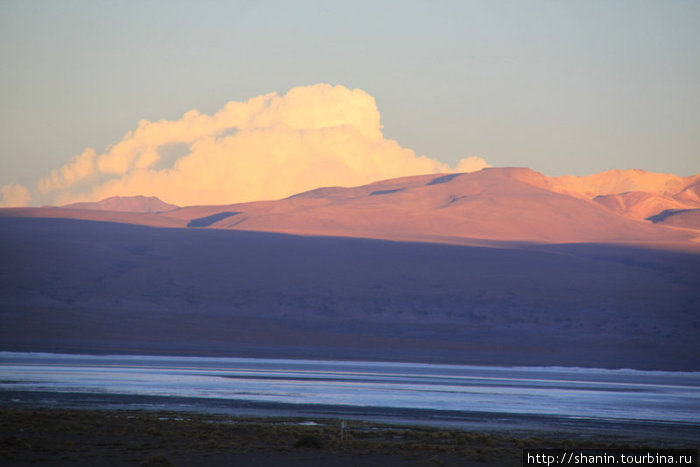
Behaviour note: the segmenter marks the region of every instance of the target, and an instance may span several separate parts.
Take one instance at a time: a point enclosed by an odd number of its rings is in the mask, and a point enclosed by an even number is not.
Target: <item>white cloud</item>
[[[459,161],[456,167],[456,172],[474,172],[491,166],[483,159],[479,157],[473,156],[468,156],[470,157],[463,158]]]
[[[154,195],[167,202],[181,205],[204,204],[222,204],[284,197],[321,186],[352,186],[400,176],[453,171],[442,162],[417,154],[382,136],[380,118],[374,98],[361,90],[323,84],[294,88],[284,95],[273,93],[256,97],[244,102],[229,102],[211,117],[192,110],[176,121],[140,121],[136,129],[126,134],[123,139],[100,154],[89,148],[37,182],[36,190],[40,197],[53,204],[81,201],[95,201],[111,196]],[[461,172],[479,170],[487,165],[483,159],[471,157],[460,160],[456,170]],[[29,202],[31,195],[13,185],[3,188],[3,199]]]
[[[31,200],[31,195],[29,189],[23,185],[15,184],[9,184],[0,188],[0,207],[11,207],[24,206],[28,205]]]

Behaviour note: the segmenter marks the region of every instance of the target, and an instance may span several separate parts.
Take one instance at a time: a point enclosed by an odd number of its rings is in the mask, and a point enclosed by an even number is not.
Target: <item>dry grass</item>
[[[349,465],[361,458],[364,465],[402,465],[520,465],[523,447],[569,448],[574,447],[624,447],[607,441],[576,441],[569,439],[549,439],[486,433],[442,430],[423,427],[401,427],[354,421],[347,424],[344,441],[340,441],[340,422],[336,420],[322,420],[313,425],[300,424],[304,420],[267,418],[259,419],[215,415],[127,411],[95,411],[36,409],[0,409],[0,465],[91,465],[98,459],[102,465],[139,465],[146,466],[195,465],[205,459],[208,465],[224,465],[235,460],[239,466],[254,462],[259,465],[294,465],[295,459],[308,465],[309,459],[319,459],[318,465]]]

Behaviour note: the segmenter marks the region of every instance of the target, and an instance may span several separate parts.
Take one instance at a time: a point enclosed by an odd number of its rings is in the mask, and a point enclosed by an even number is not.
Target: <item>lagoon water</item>
[[[32,405],[97,408],[126,408],[176,410],[196,410],[237,414],[252,414],[320,415],[378,419],[381,413],[394,421],[402,418],[413,422],[463,426],[481,420],[492,425],[525,418],[530,419],[607,423],[666,424],[700,431],[700,372],[673,372],[546,367],[501,367],[371,362],[228,358],[107,355],[102,356],[32,353],[0,352],[0,404],[4,406]]]

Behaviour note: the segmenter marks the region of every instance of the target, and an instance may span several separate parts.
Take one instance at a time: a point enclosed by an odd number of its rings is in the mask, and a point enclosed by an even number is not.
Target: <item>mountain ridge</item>
[[[477,172],[421,175],[384,180],[356,187],[321,187],[278,200],[258,201],[228,205],[175,207],[165,211],[88,211],[74,205],[51,208],[13,208],[0,210],[0,215],[26,217],[56,217],[129,223],[162,227],[230,229],[284,233],[372,238],[391,240],[471,244],[486,241],[511,241],[543,243],[580,243],[675,244],[687,249],[698,249],[700,236],[695,215],[656,217],[663,212],[686,212],[700,208],[697,192],[700,185],[700,174],[688,177],[651,173],[638,170],[610,171],[583,177],[549,177],[528,168],[485,168]],[[116,199],[122,207],[137,206],[146,199],[161,201],[156,198],[133,197]],[[105,201],[96,203],[103,207],[111,205]]]
[[[637,202],[639,213],[648,207],[643,200],[677,196],[672,192],[619,195],[628,204],[617,211],[597,200],[552,191],[550,178],[529,169],[508,168],[469,173],[433,174],[382,181],[358,187],[324,187],[279,200],[219,206],[189,206],[162,213],[104,211],[61,208],[20,208],[0,210],[0,255],[4,265],[0,291],[0,349],[8,350],[60,352],[166,354],[405,361],[441,363],[651,369],[697,371],[700,290],[698,229],[674,226],[700,225],[700,208],[665,210],[643,221],[620,213]],[[689,193],[695,182],[691,179],[673,189]]]

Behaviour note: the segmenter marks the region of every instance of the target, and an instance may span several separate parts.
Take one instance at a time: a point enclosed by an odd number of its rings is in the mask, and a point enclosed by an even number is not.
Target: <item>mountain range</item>
[[[610,171],[585,177],[549,177],[526,168],[489,168],[473,173],[435,174],[392,179],[352,188],[326,187],[295,195],[285,199],[216,206],[192,206],[179,208],[152,197],[115,197],[96,203],[75,203],[56,208],[21,208],[0,210],[0,216],[54,217],[110,221],[162,227],[177,227],[231,229],[314,235],[325,235],[458,244],[480,244],[486,241],[516,241],[546,243],[592,242],[671,245],[694,249],[700,245],[700,174],[688,177],[645,172],[640,170]]]
[[[172,207],[154,198],[114,198],[96,205],[0,209],[0,350],[99,353],[171,354],[421,361],[470,364],[545,365],[699,371],[700,267],[698,176],[682,177],[636,171],[612,171],[586,177],[547,177],[530,169],[494,168],[471,173],[433,174],[393,179],[353,188],[325,187],[278,200],[215,206]]]

